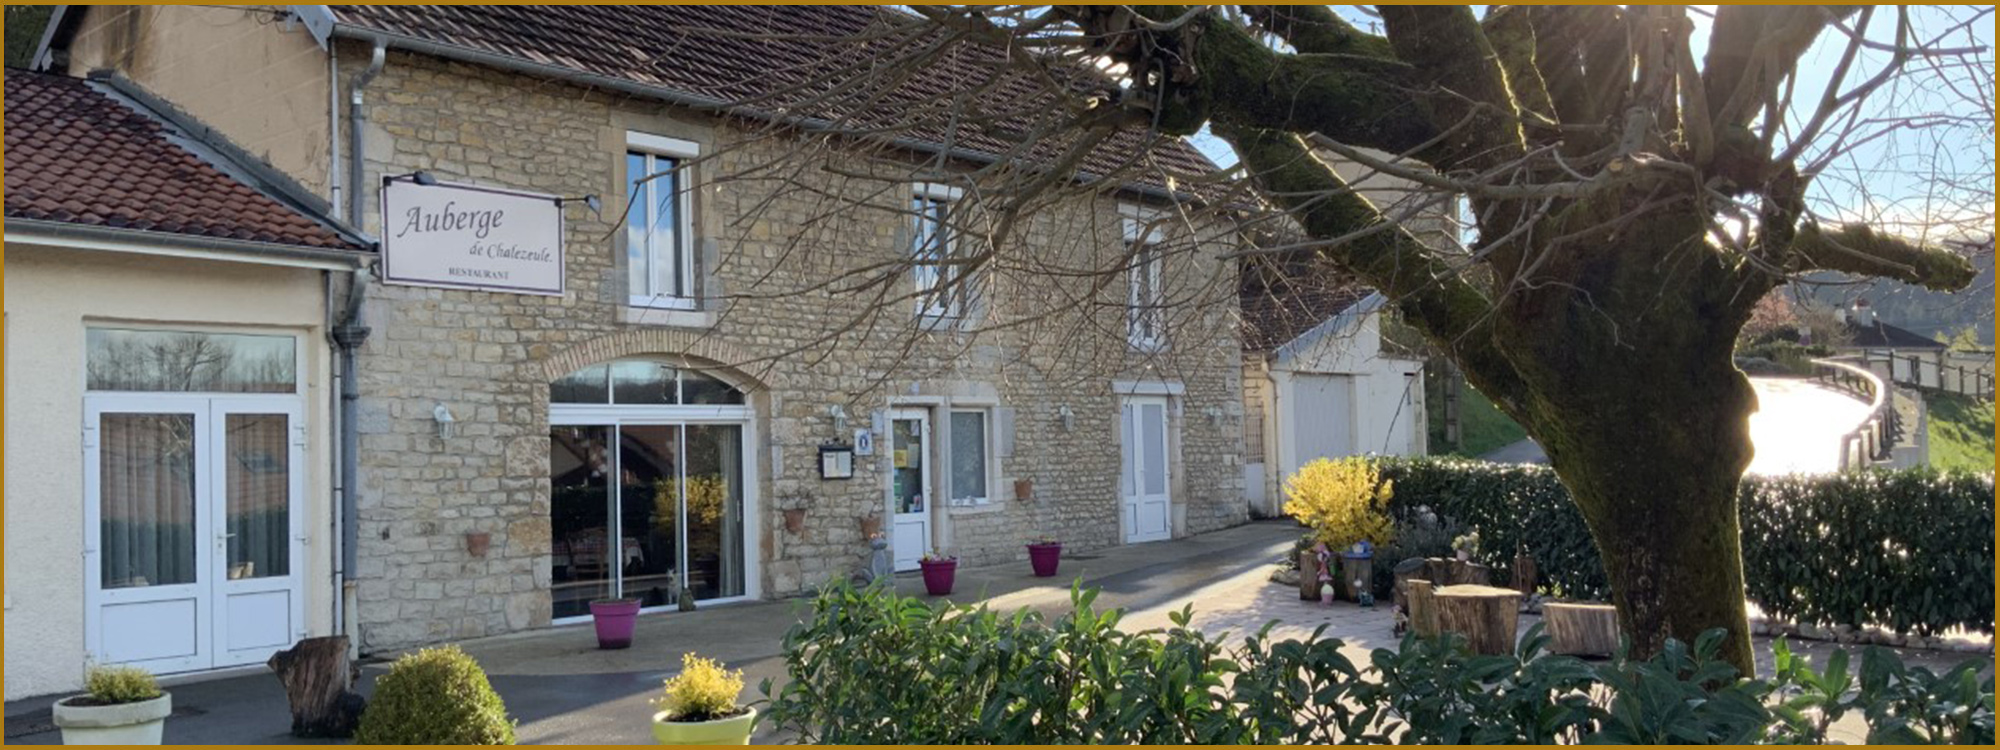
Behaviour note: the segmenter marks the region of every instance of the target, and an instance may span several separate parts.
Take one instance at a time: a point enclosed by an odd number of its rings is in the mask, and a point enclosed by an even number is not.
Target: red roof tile
[[[1003,50],[961,42],[941,59],[951,61],[918,71],[891,91],[854,91],[828,96],[835,84],[877,72],[870,66],[910,46],[912,38],[883,35],[893,12],[864,6],[632,5],[509,6],[501,5],[330,5],[340,24],[617,79],[781,115],[839,120],[862,128],[918,120],[922,125],[896,134],[931,144],[947,143],[992,155],[1011,153],[1017,145],[1002,133],[1033,133],[1036,124],[1059,115],[1054,107],[1036,106],[1047,99],[1039,84],[1017,69],[1003,68]],[[1126,130],[1088,155],[1081,170],[1096,175],[1116,174],[1127,181],[1161,185],[1161,173],[1189,175],[1212,171],[1213,165],[1185,141]],[[987,83],[993,84],[973,106],[995,117],[997,128],[952,125],[953,96]],[[1029,153],[1044,160],[1061,153],[1062,139],[1043,139]]]
[[[5,213],[7,217],[328,249],[361,250],[333,229],[280,201],[251,187],[179,144],[169,127],[83,80],[18,70],[5,71]]]

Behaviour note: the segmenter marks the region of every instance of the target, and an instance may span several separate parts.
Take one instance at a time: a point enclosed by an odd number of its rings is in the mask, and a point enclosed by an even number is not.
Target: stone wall
[[[1175,312],[1169,349],[1137,354],[1124,340],[1124,286],[1094,291],[1089,278],[1055,279],[1028,262],[990,271],[977,324],[926,327],[907,299],[829,288],[827,281],[904,255],[902,190],[807,169],[776,180],[743,176],[816,144],[670,110],[662,104],[394,52],[369,90],[368,179],[426,169],[443,179],[556,194],[605,196],[602,219],[574,204],[567,215],[568,294],[556,298],[374,284],[363,311],[374,332],[362,354],[359,621],[363,647],[371,651],[538,627],[549,621],[548,382],[580,366],[622,357],[674,354],[705,362],[753,391],[760,537],[747,541],[763,596],[786,596],[853,573],[866,559],[862,520],[885,513],[885,459],[859,459],[852,481],[818,480],[816,448],[836,436],[828,408],[842,404],[857,428],[893,404],[989,403],[1014,426],[991,477],[992,505],[942,512],[946,546],[972,565],[1020,559],[1026,538],[1051,535],[1078,551],[1120,544],[1118,403],[1113,380],[1178,381],[1176,536],[1243,522],[1241,373],[1233,307],[1234,279],[1213,244],[1192,243],[1169,259],[1168,276],[1195,303]],[[613,223],[624,208],[622,158],[627,130],[698,141],[712,158],[697,167],[696,215],[709,326],[686,328],[645,325],[625,305],[623,250]],[[1004,251],[1010,257],[1066,258],[1080,267],[1114,267],[1123,248],[1115,199],[1108,197],[1039,214]],[[454,437],[439,438],[430,414],[441,403],[459,416]],[[468,554],[463,538],[469,531],[492,534],[484,557]],[[829,161],[858,168],[873,157],[836,151]],[[1014,497],[1015,479],[1033,481],[1030,500]],[[344,46],[343,67],[367,56]]]

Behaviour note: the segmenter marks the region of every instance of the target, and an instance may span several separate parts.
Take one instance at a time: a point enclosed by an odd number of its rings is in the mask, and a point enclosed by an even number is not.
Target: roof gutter
[[[5,223],[4,242],[34,244],[38,242],[81,249],[179,256],[268,264],[275,258],[291,262],[274,264],[342,270],[359,269],[373,261],[374,255],[361,251],[336,250],[266,242],[169,233],[24,218],[8,218]]]
[[[734,106],[723,100],[686,92],[519,58],[345,23],[335,23],[333,37],[360,41],[467,63],[655,99],[716,115],[732,115],[797,127],[809,132],[838,134],[843,130],[836,122],[820,118],[783,115],[754,107]],[[999,163],[1003,158],[987,152],[943,145],[911,138],[895,137],[881,139],[891,146],[916,152],[985,164]],[[1126,183],[1123,188],[1143,195],[1168,200],[1192,200],[1191,196],[1140,183]],[[1078,171],[1079,180],[1085,182],[1105,181],[1106,176]]]

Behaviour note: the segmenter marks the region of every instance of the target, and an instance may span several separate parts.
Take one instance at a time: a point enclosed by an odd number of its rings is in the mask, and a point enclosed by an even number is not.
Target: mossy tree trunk
[[[1130,100],[1159,131],[1186,136],[1205,126],[1232,144],[1257,195],[1318,246],[1286,256],[1301,274],[1360,278],[1380,292],[1487,396],[1540,442],[1588,521],[1607,566],[1621,623],[1643,657],[1671,638],[1690,642],[1709,628],[1728,630],[1727,656],[1751,673],[1736,488],[1752,454],[1747,425],[1756,398],[1732,358],[1733,343],[1756,302],[1792,274],[1817,269],[1886,276],[1937,288],[1961,288],[1971,280],[1971,267],[1955,254],[1848,226],[1826,231],[1804,214],[1807,177],[1774,148],[1774,103],[1800,55],[1830,22],[1867,12],[1848,6],[1727,6],[1717,11],[1705,60],[1694,60],[1686,9],[1671,7],[1503,7],[1479,20],[1468,6],[1378,6],[1385,35],[1366,34],[1321,6],[1239,6],[1240,16],[1179,6],[1054,6],[1051,11],[1082,29],[1091,50],[1137,70]],[[1469,201],[1479,235],[1470,254],[1434,246],[1354,190],[1327,162],[1333,156]],[[1715,231],[1731,201],[1754,206],[1754,231],[1732,240]],[[974,16],[955,28],[979,29]]]

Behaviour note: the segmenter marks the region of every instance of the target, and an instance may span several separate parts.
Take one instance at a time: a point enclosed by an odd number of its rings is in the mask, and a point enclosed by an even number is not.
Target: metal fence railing
[[[1971,355],[1962,357],[1955,353],[1935,354],[1898,354],[1892,351],[1865,349],[1859,355],[1870,369],[1884,365],[1890,380],[1896,384],[1988,399],[1994,398],[1995,384],[1991,355]]]
[[[1900,418],[1894,407],[1891,387],[1866,366],[1866,362],[1847,358],[1812,359],[1815,380],[1831,388],[1848,393],[1868,402],[1870,410],[1866,419],[1841,437],[1840,470],[1866,467],[1889,458],[1893,447],[1902,437]]]

